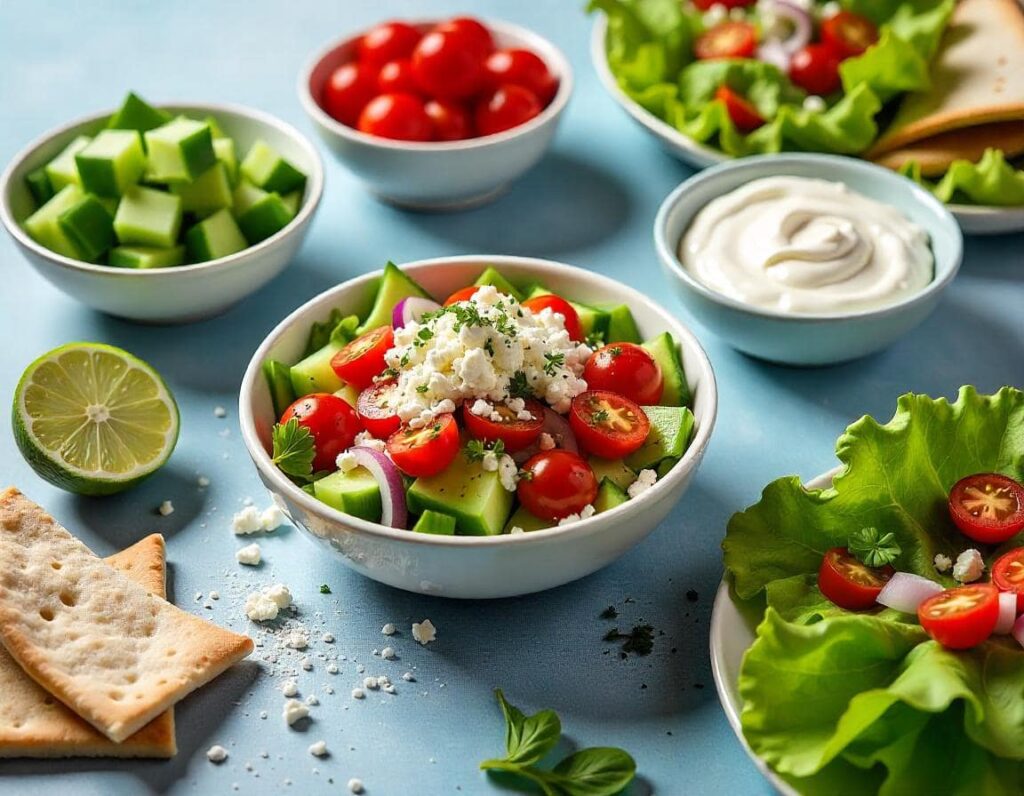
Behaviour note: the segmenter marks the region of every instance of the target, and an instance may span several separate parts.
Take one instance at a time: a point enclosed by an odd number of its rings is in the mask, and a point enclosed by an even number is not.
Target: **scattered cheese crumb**
[[[329,632],[325,632],[322,636],[322,641],[326,643],[332,643],[336,640],[333,634]]]
[[[349,791],[354,794],[360,794],[364,792],[364,786],[362,781],[357,778],[351,778],[347,784]]]
[[[289,680],[284,683],[283,684],[281,689],[284,696],[287,697],[295,697],[299,690],[297,683],[293,680]]]
[[[425,646],[436,639],[436,628],[433,624],[430,619],[426,619],[419,623],[413,623],[411,629],[412,636],[414,640]]]
[[[274,504],[265,509],[260,516],[260,522],[262,530],[268,532],[274,531],[287,521],[286,516],[278,505]]]
[[[643,469],[638,475],[635,481],[627,488],[627,493],[630,498],[636,498],[654,485],[657,480],[657,475],[655,471],[650,469]]]
[[[378,688],[378,679],[372,676],[364,677],[363,683],[363,687],[367,689],[374,690]]]
[[[558,521],[558,525],[561,526],[569,525],[582,520],[587,519],[594,515],[596,510],[594,506],[591,504],[586,506],[578,513],[569,514]]]
[[[524,529],[518,526],[514,526],[510,529],[509,533],[512,535],[522,534],[525,533]]]
[[[356,455],[347,450],[338,455],[335,462],[338,469],[343,473],[347,473],[359,467]]]
[[[309,716],[310,711],[307,706],[297,699],[290,699],[285,702],[283,712],[283,718],[287,725],[291,726],[300,720]]]
[[[158,512],[163,516],[168,516],[174,512],[174,508],[173,503],[169,500],[164,500],[158,508]]]
[[[263,530],[260,515],[257,509],[252,506],[247,506],[240,511],[234,514],[232,521],[232,531],[237,535],[245,535],[255,533]]]
[[[237,550],[235,555],[237,563],[250,566],[256,566],[260,564],[261,560],[261,549],[258,544],[254,543]]]
[[[413,674],[407,671],[402,675],[402,679],[407,682],[414,682],[415,678]]]
[[[934,562],[935,569],[940,573],[945,573],[949,571],[953,564],[952,559],[948,556],[940,553],[935,555]]]
[[[199,476],[197,479],[197,484],[199,488],[205,488],[209,486],[211,482],[209,478],[205,476]]]
[[[305,649],[308,645],[308,636],[303,630],[294,630],[289,634],[284,643],[287,647],[298,650]]]
[[[311,755],[318,757],[325,757],[328,753],[327,747],[325,741],[321,740],[309,746],[308,750]]]
[[[387,636],[390,636],[395,634],[397,630],[396,626],[392,623],[387,623],[381,628],[381,633]]]
[[[250,593],[246,599],[244,609],[247,616],[253,621],[267,621],[276,619],[280,610],[292,604],[292,597],[287,587],[282,584],[277,584],[261,592]]]
[[[381,652],[381,657],[387,660],[391,660],[395,659],[396,655],[396,651],[391,647],[389,646],[384,648]]]
[[[971,548],[962,552],[958,557],[953,567],[953,575],[954,579],[962,583],[969,583],[978,580],[982,575],[984,571],[984,562],[980,553],[977,549]]]
[[[226,417],[227,413],[226,409],[221,406],[216,406],[213,411],[214,416],[218,418],[222,418]]]
[[[332,662],[326,666],[327,673],[332,674],[338,674],[339,669],[336,663]]]
[[[301,662],[301,668],[306,671],[311,671],[313,668],[313,664],[310,658],[306,657]]]
[[[365,698],[365,691],[361,688],[356,687],[352,689],[351,694],[352,698],[355,699],[360,700]]]
[[[811,94],[804,98],[802,105],[805,110],[812,112],[823,112],[826,108],[826,101],[820,96]]]
[[[542,432],[539,439],[539,447],[541,451],[546,451],[554,449],[557,446],[554,438],[550,433]]]
[[[209,597],[213,600],[218,600],[220,599],[220,595],[218,591],[212,591],[209,593]]]
[[[311,694],[306,697],[305,704],[309,706],[316,706],[320,704],[318,698],[315,694]]]
[[[222,745],[214,745],[208,749],[206,754],[209,761],[216,763],[220,763],[227,759],[229,753]]]

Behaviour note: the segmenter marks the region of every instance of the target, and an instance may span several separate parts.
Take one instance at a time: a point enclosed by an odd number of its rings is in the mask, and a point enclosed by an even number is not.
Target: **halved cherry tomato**
[[[394,336],[392,326],[383,326],[364,334],[349,343],[334,355],[330,364],[339,378],[361,390],[371,385],[375,377],[379,375],[386,369],[385,354],[394,344]]]
[[[396,383],[392,380],[374,384],[361,391],[357,399],[356,410],[365,429],[378,439],[386,439],[393,433],[399,429],[401,422],[397,414],[397,408],[394,404],[394,394]]]
[[[578,514],[588,505],[592,504],[597,497],[598,483],[593,471],[585,460],[577,454],[563,450],[551,450],[536,454],[524,463],[517,489],[518,499],[529,512],[542,519],[554,522],[572,514]]]
[[[496,87],[502,84],[514,84],[532,91],[543,105],[550,102],[557,90],[557,82],[542,59],[535,52],[525,49],[514,48],[493,52],[485,62],[486,77],[489,84]]]
[[[584,337],[578,313],[568,301],[554,294],[547,294],[528,299],[520,305],[534,313],[539,313],[545,309],[550,309],[552,313],[557,313],[562,315],[564,319],[564,326],[571,340],[578,342],[583,341]]]
[[[863,610],[873,607],[882,589],[894,573],[893,567],[872,568],[865,565],[850,553],[846,548],[836,547],[826,551],[818,574],[818,586],[825,597],[838,606],[850,610]]]
[[[525,449],[537,440],[543,428],[544,416],[543,406],[536,400],[526,400],[524,411],[530,413],[530,419],[520,419],[517,412],[512,411],[506,404],[493,404],[493,411],[501,417],[498,421],[488,417],[480,416],[470,411],[468,404],[464,405],[463,418],[466,429],[473,437],[491,443],[500,439],[503,443],[506,451],[511,453]]]
[[[433,125],[424,108],[424,104],[420,98],[410,94],[380,94],[366,105],[359,117],[358,128],[361,132],[389,139],[411,141],[428,141],[432,139]]]
[[[479,55],[481,59],[485,58],[494,50],[494,44],[492,36],[489,30],[483,23],[472,17],[456,17],[436,25],[434,29],[443,32],[456,31],[463,35],[469,44]]]
[[[821,38],[823,43],[829,46],[843,58],[857,56],[879,40],[878,30],[872,21],[861,15],[848,11],[841,11],[821,22]]]
[[[841,80],[839,72],[840,57],[830,46],[823,44],[810,44],[795,53],[791,60],[788,73],[792,82],[809,93],[820,96],[833,93],[841,87]]]
[[[434,126],[434,139],[441,141],[452,141],[470,138],[473,134],[470,116],[466,109],[457,103],[445,100],[430,100],[425,104],[425,109]]]
[[[622,458],[640,448],[646,440],[650,430],[650,420],[638,404],[613,392],[598,390],[589,390],[573,398],[569,416],[570,426],[580,446],[593,455],[608,459]]]
[[[950,491],[949,510],[951,518],[961,532],[975,541],[991,544],[1002,543],[1024,529],[1024,486],[1009,477],[993,473],[982,473],[965,477],[956,483]]]
[[[989,638],[998,620],[999,612],[998,589],[990,583],[968,585],[944,591],[925,600],[918,608],[918,618],[924,630],[934,639],[948,649],[968,649],[977,645]]]
[[[309,430],[314,440],[315,454],[313,465],[313,471],[334,470],[337,456],[351,446],[356,436],[363,428],[356,411],[343,399],[330,393],[315,393],[300,398],[288,407],[281,418],[282,425],[293,418]]]
[[[329,77],[324,87],[321,102],[325,111],[335,119],[349,126],[355,126],[363,109],[379,92],[376,70],[368,65],[360,63],[348,63],[337,68]]]
[[[451,99],[465,99],[477,93],[484,83],[483,57],[473,36],[464,30],[439,30],[435,29],[422,38],[412,54],[413,73],[421,90],[434,98]]]
[[[755,106],[741,95],[723,84],[716,90],[715,99],[723,102],[733,123],[741,132],[748,133],[760,127],[765,124],[765,120],[760,114]]]
[[[730,58],[749,58],[754,55],[757,45],[757,32],[755,27],[749,23],[738,21],[726,21],[711,28],[698,37],[694,44],[694,53],[697,58],[703,60]]]
[[[363,36],[358,43],[357,51],[359,60],[369,65],[379,67],[390,61],[398,59],[409,58],[421,37],[421,33],[415,28],[404,22],[393,21],[378,25]]]
[[[444,305],[446,307],[456,303],[470,300],[475,293],[479,290],[479,286],[472,285],[458,290],[453,293],[445,300]]]
[[[441,472],[449,466],[458,453],[460,445],[458,426],[451,414],[442,414],[422,428],[416,429],[402,427],[388,438],[386,444],[387,451],[397,467],[407,475],[414,477],[428,477]]]
[[[757,0],[693,0],[693,4],[698,10],[705,11],[710,10],[713,5],[721,5],[725,8],[730,10],[734,8],[741,8],[750,6],[755,4]]]
[[[484,94],[477,103],[475,109],[475,124],[479,135],[483,136],[496,134],[519,126],[538,116],[542,109],[541,102],[534,93],[523,87],[511,84],[503,84],[492,92]]]
[[[384,64],[379,71],[377,78],[379,93],[385,94],[396,93],[410,94],[415,95],[419,93],[419,87],[413,77],[411,61],[407,59],[398,59]]]
[[[991,577],[993,583],[1001,592],[1017,593],[1017,613],[1024,612],[1024,547],[1008,552],[995,561],[991,569]]]
[[[659,365],[647,350],[638,345],[623,342],[606,345],[592,354],[584,368],[583,377],[590,389],[614,392],[642,405],[655,405],[660,402],[663,390],[663,376]]]

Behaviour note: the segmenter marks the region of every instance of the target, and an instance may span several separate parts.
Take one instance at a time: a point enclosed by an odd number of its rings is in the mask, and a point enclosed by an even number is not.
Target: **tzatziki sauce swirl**
[[[736,301],[759,308],[795,315],[833,315],[885,307],[918,292],[933,280],[934,261],[926,231],[895,208],[851,190],[841,182],[791,176],[775,176],[756,180],[711,201],[698,213],[680,243],[679,257],[686,270],[705,286]]]

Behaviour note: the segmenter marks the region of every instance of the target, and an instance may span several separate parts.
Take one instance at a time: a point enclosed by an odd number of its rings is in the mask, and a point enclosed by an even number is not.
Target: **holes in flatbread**
[[[123,692],[115,689],[108,692],[109,698],[114,701],[121,701],[124,696]]]
[[[157,686],[162,686],[167,684],[167,680],[164,678],[162,678],[157,681]]]
[[[130,684],[134,684],[138,680],[138,676],[134,673],[128,673],[125,678],[126,682]]]
[[[51,562],[51,567],[55,570],[60,570],[62,567],[62,563],[58,561],[55,561]]]
[[[60,601],[67,607],[74,607],[76,604],[76,597],[71,593],[66,591],[62,591],[59,596]]]
[[[143,699],[144,695],[142,692],[136,692],[134,696],[135,700],[139,700]]]
[[[52,696],[46,696],[43,701],[44,705],[51,706],[54,704],[54,700]]]
[[[40,616],[43,620],[48,622],[53,620],[55,616],[54,611],[48,607],[44,607],[39,611]]]
[[[166,652],[166,656],[168,657],[172,657],[176,655],[177,654],[177,650],[173,648],[169,648]]]
[[[12,724],[13,729],[19,729],[23,726],[23,722],[19,720],[15,720]]]

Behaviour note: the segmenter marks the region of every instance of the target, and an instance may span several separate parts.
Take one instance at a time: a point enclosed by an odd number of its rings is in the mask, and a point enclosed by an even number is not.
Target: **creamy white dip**
[[[754,307],[794,314],[830,315],[889,306],[919,291],[933,279],[934,263],[926,231],[894,208],[857,193],[840,182],[778,175],[753,181],[708,203],[697,215],[681,241],[679,255],[684,267],[700,282],[719,293]]]

